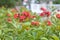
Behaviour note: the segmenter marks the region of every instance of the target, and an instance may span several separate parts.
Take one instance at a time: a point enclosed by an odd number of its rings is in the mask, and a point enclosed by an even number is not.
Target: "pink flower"
[[[43,7],[39,8],[43,11],[46,11],[47,9]]]

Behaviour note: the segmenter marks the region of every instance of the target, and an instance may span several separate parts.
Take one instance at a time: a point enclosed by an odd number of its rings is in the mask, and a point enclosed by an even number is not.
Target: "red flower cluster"
[[[26,17],[29,17],[30,19],[31,16],[29,12],[28,11],[24,11],[23,13],[22,11],[22,15]]]
[[[33,25],[38,26],[39,24],[39,22],[35,21],[30,23],[32,24],[30,25]]]
[[[14,14],[14,17],[15,19],[19,17],[20,21],[22,21],[27,18],[30,18],[31,16],[29,12],[28,11],[24,11],[24,13],[23,11],[21,15],[17,14],[19,13]]]
[[[20,17],[20,21],[22,21],[27,18],[30,18],[31,16],[29,12],[27,11],[22,12],[22,15]]]
[[[60,18],[60,14],[56,14],[56,16],[59,20]]]
[[[51,13],[48,11],[42,11],[44,12],[40,13],[41,18],[42,17],[46,16],[49,17]]]
[[[42,17],[45,16],[49,17],[51,13],[49,11],[48,12],[46,8],[42,7],[40,9],[44,12],[40,13],[41,18]]]

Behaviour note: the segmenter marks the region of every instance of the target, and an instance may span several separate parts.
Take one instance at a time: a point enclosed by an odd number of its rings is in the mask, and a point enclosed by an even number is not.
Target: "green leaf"
[[[26,22],[23,24],[27,25],[31,25],[31,23],[30,22]]]
[[[58,37],[55,35],[51,37],[55,40],[59,40],[59,37]]]

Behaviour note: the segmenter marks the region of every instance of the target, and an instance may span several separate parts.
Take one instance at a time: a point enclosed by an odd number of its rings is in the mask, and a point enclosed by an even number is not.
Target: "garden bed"
[[[48,9],[41,8],[42,11],[43,9],[43,12],[38,15],[39,14],[33,13],[25,8],[24,7],[22,8],[18,11],[17,10],[13,8],[14,9],[7,9],[3,7],[4,8],[0,8],[0,39],[3,40],[60,40],[60,14],[56,13],[58,14],[54,13],[55,14],[51,15],[52,12],[46,10]],[[46,19],[42,19],[45,18],[46,17]]]

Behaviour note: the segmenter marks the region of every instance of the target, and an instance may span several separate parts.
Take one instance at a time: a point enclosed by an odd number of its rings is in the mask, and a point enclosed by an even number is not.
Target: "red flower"
[[[39,24],[39,22],[35,21],[36,22],[31,22],[31,26],[32,25],[38,26]]]
[[[31,16],[29,12],[25,11],[21,13],[23,14],[21,15],[27,16],[25,17],[30,17]]]
[[[47,21],[47,25],[50,26],[52,24],[51,21]]]
[[[56,14],[56,17],[60,19],[60,14]]]
[[[27,17],[23,16],[20,16],[20,22],[25,21],[23,20]]]
[[[46,13],[47,18],[48,17],[49,17],[51,13],[48,11]]]
[[[16,14],[18,13],[14,14],[14,18],[18,18],[18,14]]]
[[[39,8],[44,11],[48,10],[47,9],[43,7]]]
[[[23,20],[27,17],[24,16],[20,16],[20,20]]]
[[[41,15],[40,16],[42,17],[46,14],[43,12],[39,14]]]

